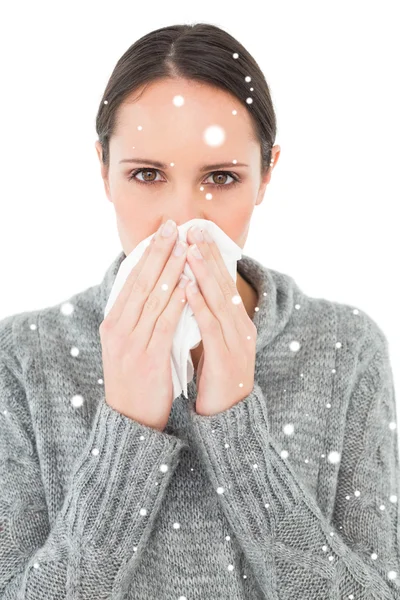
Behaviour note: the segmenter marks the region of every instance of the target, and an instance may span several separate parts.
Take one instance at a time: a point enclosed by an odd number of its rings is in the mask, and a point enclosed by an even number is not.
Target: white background
[[[399,266],[400,153],[399,86],[399,2],[313,1],[233,3],[219,2],[82,2],[3,2],[0,9],[1,113],[1,173],[0,240],[1,274],[0,317],[50,306],[101,281],[108,266],[122,249],[117,233],[113,205],[106,199],[95,147],[95,118],[104,88],[119,57],[141,36],[157,28],[175,24],[206,22],[223,28],[245,46],[258,62],[269,84],[278,122],[277,142],[282,152],[261,206],[256,207],[244,252],[268,267],[291,275],[306,294],[352,305],[368,313],[384,331],[389,342],[396,390],[400,390]]]

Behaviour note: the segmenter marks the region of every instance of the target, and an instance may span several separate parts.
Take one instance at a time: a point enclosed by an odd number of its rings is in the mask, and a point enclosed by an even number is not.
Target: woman
[[[399,467],[395,396],[387,340],[376,322],[365,313],[344,304],[306,296],[290,276],[271,270],[246,255],[238,262],[236,285],[228,276],[214,241],[197,241],[189,231],[187,245],[196,243],[204,260],[199,261],[186,251],[201,290],[180,292],[192,308],[202,334],[202,344],[191,352],[197,372],[185,395],[175,398],[162,426],[150,424],[149,409],[159,397],[148,377],[131,377],[132,390],[149,386],[134,414],[126,415],[122,409],[127,383],[118,387],[115,359],[113,387],[106,371],[104,309],[120,264],[133,248],[171,218],[178,226],[195,217],[212,221],[243,249],[254,208],[261,203],[281,150],[275,142],[276,122],[268,86],[256,62],[234,38],[216,26],[201,24],[169,26],[149,33],[132,45],[118,62],[103,95],[96,121],[98,138],[96,146],[107,196],[114,206],[123,250],[109,267],[102,282],[56,306],[8,317],[0,322],[0,404],[0,598],[52,598],[111,599],[298,598],[399,598]],[[226,137],[216,147],[202,136],[209,125],[217,125]],[[235,292],[243,302],[235,307],[229,300]],[[228,167],[208,168],[214,163],[228,163]]]

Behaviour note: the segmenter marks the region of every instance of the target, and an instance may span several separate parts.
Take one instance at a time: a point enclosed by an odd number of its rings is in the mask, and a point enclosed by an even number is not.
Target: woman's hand
[[[196,241],[192,229],[188,230],[187,239],[188,244],[197,244],[203,258],[198,259],[193,254],[191,245],[186,258],[201,289],[196,294],[189,283],[185,290],[187,299],[194,314],[202,336],[203,348],[197,371],[197,386],[198,392],[195,407],[197,413],[204,416],[210,416],[221,412],[233,406],[250,394],[254,386],[254,377],[257,329],[247,313],[235,284],[222,258],[217,245],[206,230],[202,230],[205,237],[204,241]]]

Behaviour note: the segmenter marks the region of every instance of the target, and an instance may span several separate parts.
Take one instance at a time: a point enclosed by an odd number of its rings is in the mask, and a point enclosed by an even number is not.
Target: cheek
[[[240,238],[247,233],[250,223],[252,214],[254,209],[254,205],[248,205],[237,207],[229,213],[224,220],[223,226],[219,226],[237,243]]]

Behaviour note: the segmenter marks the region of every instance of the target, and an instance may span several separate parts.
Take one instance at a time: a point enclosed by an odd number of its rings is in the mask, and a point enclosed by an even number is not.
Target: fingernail
[[[178,243],[175,247],[173,253],[176,256],[180,256],[185,252],[187,245],[184,241],[180,240]]]
[[[193,226],[192,232],[195,240],[198,241],[204,241],[204,238],[202,232],[199,228],[200,227],[195,226],[194,228]]]
[[[199,292],[199,289],[197,285],[194,281],[190,281],[192,282],[189,284],[190,289],[195,293]]]
[[[203,257],[196,244],[194,244],[190,249],[192,253],[196,258],[200,259],[204,258]]]
[[[204,229],[203,232],[204,238],[207,243],[212,243],[213,241],[213,239],[211,235],[208,231],[209,230]]]
[[[181,274],[178,285],[180,288],[184,288],[187,284],[189,280],[189,279],[186,275],[182,274]]]
[[[163,237],[167,237],[171,236],[175,229],[176,225],[174,221],[170,219],[168,219],[166,223],[164,225],[162,229],[161,234]]]

